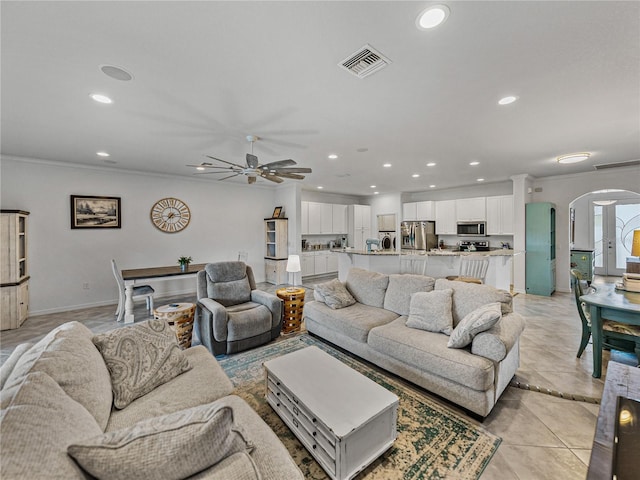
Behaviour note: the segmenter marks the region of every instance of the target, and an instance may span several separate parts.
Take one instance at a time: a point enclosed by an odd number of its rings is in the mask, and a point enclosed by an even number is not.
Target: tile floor
[[[482,476],[482,480],[529,479],[585,479],[599,406],[595,404],[565,399],[512,387],[508,387],[491,414],[483,421],[483,426],[504,440]],[[612,355],[605,351],[603,362],[603,379],[591,378],[592,346],[588,346],[580,359],[575,358],[581,333],[580,322],[572,295],[557,293],[550,297],[519,295],[514,296],[514,309],[526,318],[526,328],[521,338],[521,365],[515,378],[524,384],[538,385],[548,389],[590,397],[600,398],[603,389],[606,366]],[[4,362],[16,345],[26,341],[36,341],[57,325],[73,320],[80,321],[96,333],[123,326],[114,321],[114,306],[104,306],[28,318],[20,329],[0,332],[0,363]],[[179,301],[195,301],[195,297],[182,295],[155,299],[157,305]],[[613,352],[616,361],[635,362],[635,356]],[[145,319],[144,303],[136,303],[136,318]],[[275,287],[269,284],[259,284],[259,288],[273,292]],[[307,282],[311,286],[320,280]]]

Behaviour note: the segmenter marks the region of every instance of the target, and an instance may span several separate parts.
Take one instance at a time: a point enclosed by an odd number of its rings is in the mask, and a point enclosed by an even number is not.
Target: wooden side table
[[[295,288],[291,289],[287,288],[284,288],[276,290],[276,295],[283,300],[283,311],[282,334],[288,334],[300,331],[304,305],[305,292],[305,288]]]
[[[188,349],[191,345],[193,327],[196,305],[191,303],[179,303],[160,306],[154,310],[154,318],[165,320],[175,331],[178,344],[183,349]]]

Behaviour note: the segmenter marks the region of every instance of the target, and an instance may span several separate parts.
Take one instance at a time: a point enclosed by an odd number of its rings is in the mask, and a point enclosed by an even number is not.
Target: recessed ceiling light
[[[428,167],[432,167],[436,165],[436,163],[434,162],[430,162],[425,165]]]
[[[371,185],[370,188],[376,188],[376,185]]]
[[[384,165],[383,163],[383,167],[388,168],[389,168],[393,165],[389,163],[385,163]]]
[[[482,178],[478,178],[477,180],[478,182],[482,182],[486,179]]]
[[[97,155],[101,157],[109,157],[110,155],[109,153],[102,151],[98,151],[100,152],[96,152]]]
[[[335,154],[331,154],[327,156],[329,157],[327,158],[332,159],[336,159],[339,157]]]
[[[376,191],[375,190],[374,195],[378,195],[379,193],[380,192]]]
[[[358,148],[356,151],[360,153],[363,153],[368,151],[368,148],[362,147],[364,148]]]
[[[421,176],[418,174],[412,174],[413,179],[414,178],[417,178]]]
[[[91,98],[95,101],[96,101],[100,103],[109,104],[113,103],[112,99],[104,95],[100,94],[90,94]]]
[[[577,153],[564,155],[557,157],[557,162],[561,164],[568,164],[581,162],[588,159],[591,154],[587,152],[580,152],[582,153]]]
[[[114,79],[122,81],[128,81],[132,80],[133,76],[131,74],[121,67],[118,67],[114,65],[100,65],[100,70],[106,75]]]
[[[433,185],[429,185],[429,188],[434,188],[437,186],[435,185],[431,184]]]
[[[502,98],[498,101],[499,106],[500,105],[507,105],[512,103],[516,101],[518,97],[514,96],[506,96]]]
[[[443,23],[449,15],[450,11],[448,7],[444,5],[434,5],[436,6],[431,6],[422,11],[418,16],[416,20],[416,25],[419,29],[424,30],[433,28]]]
[[[474,166],[479,165],[480,162],[478,161],[473,161],[469,163],[469,165]]]
[[[323,186],[318,186],[317,189],[323,189]]]

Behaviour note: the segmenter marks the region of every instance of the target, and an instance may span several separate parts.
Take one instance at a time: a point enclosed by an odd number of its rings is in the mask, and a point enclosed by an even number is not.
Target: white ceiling
[[[315,1],[293,2],[1,2],[1,154],[134,170],[190,176],[195,170],[184,165],[206,161],[205,153],[240,164],[251,147],[245,138],[249,133],[263,138],[253,148],[262,163],[288,158],[314,170],[303,182],[303,188],[355,195],[390,192],[412,192],[476,184],[479,176],[494,183],[525,172],[537,177],[594,170],[594,165],[640,159],[640,2],[578,1],[446,1],[452,11],[445,24],[425,32],[415,28],[416,15],[432,2],[372,1],[340,2]],[[361,80],[336,65],[367,43],[392,60],[391,65]],[[135,79],[124,83],[101,73],[102,64],[115,64],[131,72]],[[580,151],[592,152],[591,159],[581,164],[557,165],[555,156]],[[88,97],[92,91],[107,94],[115,103],[102,106]],[[498,106],[497,100],[510,93],[520,99],[510,106]],[[111,165],[95,155],[100,149],[111,153]],[[209,175],[204,177],[215,185],[217,176]],[[328,160],[329,153],[340,155],[338,160]]]

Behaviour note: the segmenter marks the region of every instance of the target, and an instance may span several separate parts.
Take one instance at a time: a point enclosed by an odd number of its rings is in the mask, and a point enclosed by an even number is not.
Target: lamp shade
[[[296,273],[301,271],[301,268],[300,259],[299,255],[289,255],[288,258],[286,267],[286,271],[290,273]]]
[[[635,229],[634,232],[632,244],[631,255],[634,256],[640,257],[640,229]]]

